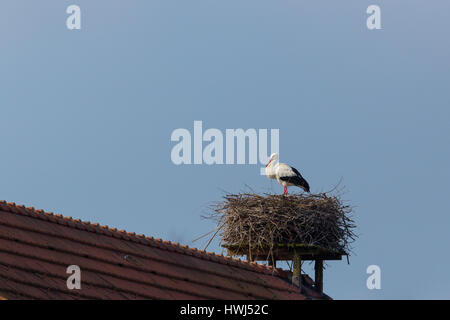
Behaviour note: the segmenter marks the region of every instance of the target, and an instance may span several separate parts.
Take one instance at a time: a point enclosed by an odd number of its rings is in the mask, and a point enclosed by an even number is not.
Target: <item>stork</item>
[[[279,156],[277,153],[273,153],[270,158],[266,166],[265,170],[266,174],[269,179],[276,179],[280,185],[284,187],[283,195],[287,195],[287,187],[292,186],[296,186],[302,188],[305,192],[310,192],[310,188],[308,183],[302,176],[297,169],[288,165],[283,163],[279,163]]]

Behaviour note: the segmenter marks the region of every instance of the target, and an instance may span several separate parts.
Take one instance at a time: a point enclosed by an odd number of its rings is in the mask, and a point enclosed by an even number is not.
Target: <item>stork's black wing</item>
[[[298,170],[293,167],[291,167],[292,171],[296,174],[291,176],[284,176],[279,178],[282,180],[288,182],[300,187],[306,191],[306,192],[310,192],[310,187],[308,183],[302,176],[299,172]]]

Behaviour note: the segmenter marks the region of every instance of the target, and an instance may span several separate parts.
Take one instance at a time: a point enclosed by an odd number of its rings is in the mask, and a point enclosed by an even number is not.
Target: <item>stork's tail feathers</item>
[[[310,191],[310,187],[308,183],[304,178],[299,178],[300,182],[298,186],[302,188],[305,191],[309,193]]]
[[[292,170],[296,175],[291,179],[293,183],[297,186],[301,188],[305,191],[309,193],[310,191],[310,187],[308,183],[302,176],[296,168],[291,167]]]

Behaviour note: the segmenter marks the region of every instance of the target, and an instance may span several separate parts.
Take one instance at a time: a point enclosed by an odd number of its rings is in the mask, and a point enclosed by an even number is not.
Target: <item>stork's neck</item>
[[[275,159],[271,161],[268,167],[274,168],[279,165],[278,159]]]
[[[271,176],[275,174],[275,171],[277,167],[279,164],[278,159],[273,159],[266,168],[266,174],[269,176]]]

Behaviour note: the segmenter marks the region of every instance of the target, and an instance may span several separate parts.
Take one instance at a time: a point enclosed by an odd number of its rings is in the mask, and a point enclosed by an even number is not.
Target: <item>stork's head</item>
[[[274,163],[278,162],[278,153],[272,153],[268,162],[266,165],[267,168],[272,162]]]

